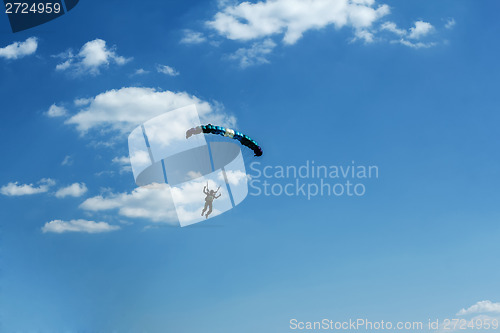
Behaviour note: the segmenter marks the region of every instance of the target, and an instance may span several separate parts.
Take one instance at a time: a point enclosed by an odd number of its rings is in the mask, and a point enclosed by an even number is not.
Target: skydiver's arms
[[[220,197],[222,195],[220,194],[217,196],[215,196],[216,199]]]

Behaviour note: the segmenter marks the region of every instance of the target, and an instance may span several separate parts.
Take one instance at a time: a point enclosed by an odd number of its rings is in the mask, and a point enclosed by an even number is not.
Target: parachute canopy
[[[210,124],[206,125],[203,125],[191,128],[186,132],[186,139],[196,134],[207,133],[216,134],[237,140],[243,145],[246,146],[254,151],[255,156],[262,156],[263,152],[260,146],[252,139],[246,135],[234,130],[225,128],[220,126],[216,126]]]

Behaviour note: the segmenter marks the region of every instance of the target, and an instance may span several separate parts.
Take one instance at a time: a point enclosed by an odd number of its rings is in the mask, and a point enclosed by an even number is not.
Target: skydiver
[[[203,216],[208,206],[208,210],[204,217],[208,218],[209,214],[211,214],[212,210],[212,206],[213,200],[219,198],[222,194],[216,195],[220,188],[220,185],[217,191],[209,190],[208,187],[208,182],[206,186],[204,186],[203,192],[206,196],[205,201],[205,205],[201,214],[201,216]]]

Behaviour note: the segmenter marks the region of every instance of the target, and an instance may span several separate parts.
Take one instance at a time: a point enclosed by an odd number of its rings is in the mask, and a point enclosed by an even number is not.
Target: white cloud
[[[56,71],[63,71],[67,69],[71,66],[72,62],[71,60],[67,60],[62,63],[56,65]]]
[[[187,29],[185,30],[184,31],[184,35],[180,42],[180,43],[187,44],[198,44],[202,43],[206,41],[206,39],[202,33]]]
[[[61,163],[62,166],[69,166],[73,164],[73,160],[72,156],[69,155],[65,156],[65,157]]]
[[[438,44],[435,42],[429,42],[417,41],[427,36],[436,29],[430,23],[422,21],[416,21],[413,26],[408,31],[403,29],[398,28],[394,22],[387,21],[383,23],[380,27],[380,31],[389,31],[401,38],[397,40],[392,40],[391,43],[397,43],[416,49],[425,48],[429,48]]]
[[[107,170],[103,170],[105,171],[102,171],[94,173],[94,175],[99,177],[104,176],[112,176],[116,173],[113,171]]]
[[[100,211],[117,210],[119,215],[130,218],[142,218],[150,220],[154,222],[163,222],[178,225],[177,216],[170,192],[170,187],[166,184],[154,184],[134,189],[131,193],[110,193],[105,196],[99,195],[86,200],[79,206],[84,210],[96,212]]]
[[[5,185],[0,188],[0,193],[7,196],[17,196],[30,195],[48,192],[51,186],[55,185],[55,181],[49,178],[44,178],[38,182],[38,186],[31,184],[20,184],[17,182],[11,182]]]
[[[137,69],[134,73],[134,75],[144,75],[149,73],[150,72],[142,68],[139,69]]]
[[[190,180],[202,177],[203,176],[201,172],[191,171],[190,170],[187,174],[187,179],[185,180]]]
[[[56,191],[55,196],[58,198],[63,198],[69,196],[75,197],[79,197],[85,194],[88,190],[85,184],[83,183],[74,183],[66,187],[60,188],[60,189]]]
[[[413,26],[408,31],[403,29],[398,28],[394,22],[388,21],[381,24],[380,29],[382,31],[388,31],[393,33],[399,36],[411,39],[416,39],[414,40],[420,39],[428,35],[436,29],[429,23],[422,21],[416,21]]]
[[[254,65],[269,63],[269,62],[265,57],[272,52],[276,45],[271,39],[266,39],[265,41],[259,42],[254,43],[250,48],[240,48],[234,53],[229,56],[229,58],[235,60],[239,61],[240,67],[245,68]]]
[[[408,31],[401,29],[400,30],[394,22],[386,21],[388,22],[384,22],[381,26],[381,30],[384,30],[389,31],[397,35],[402,36],[406,35]]]
[[[358,40],[362,40],[366,43],[370,43],[374,42],[374,34],[371,32],[367,30],[360,29],[355,31],[355,37],[351,40],[354,41]]]
[[[157,65],[157,67],[156,68],[159,73],[165,74],[169,76],[178,76],[180,73],[173,68],[169,66],[165,65]]]
[[[390,12],[389,8],[386,4],[375,7],[375,0],[311,0],[307,1],[299,0],[269,0],[255,3],[245,2],[235,5],[226,5],[221,11],[217,13],[212,21],[207,22],[208,26],[214,29],[221,35],[233,40],[251,40],[278,34],[283,34],[283,41],[287,44],[294,44],[301,38],[304,32],[323,28],[329,25],[333,25],[337,28],[350,27],[357,30],[370,28],[376,21]]]
[[[402,40],[396,41],[393,42],[398,42],[406,46],[417,49],[422,48],[429,48],[433,46],[438,45],[434,42],[425,43],[423,42],[417,42],[415,43],[404,39],[400,39]]]
[[[137,168],[142,169],[150,165],[151,163],[151,159],[149,153],[145,151],[139,150],[133,152],[130,157],[131,163],[132,164]]]
[[[90,98],[78,98],[74,100],[74,105],[78,107],[81,107],[90,104],[90,102],[93,100]]]
[[[500,313],[500,303],[494,303],[488,300],[484,300],[486,301],[480,301],[466,309],[463,308],[456,314],[460,316],[480,313]]]
[[[484,325],[488,322],[491,328],[492,323],[500,321],[500,303],[494,303],[488,300],[480,301],[468,308],[463,308],[455,314],[462,317],[461,322],[467,323],[462,327],[456,323],[446,324],[444,321],[440,320],[440,324],[436,332],[438,333],[468,332],[476,331],[482,327],[485,328],[486,326],[478,326],[478,322]],[[474,325],[473,329],[469,324]]]
[[[449,18],[446,23],[445,26],[446,29],[452,29],[456,24],[456,22],[454,18]]]
[[[89,212],[101,212],[116,211],[119,216],[130,218],[140,218],[156,223],[163,223],[178,226],[180,221],[192,223],[203,219],[200,214],[205,203],[205,194],[202,192],[207,183],[209,188],[214,190],[218,188],[220,184],[224,182],[222,175],[217,182],[208,178],[202,179],[192,180],[172,187],[164,183],[160,184],[155,183],[135,189],[131,192],[119,193],[108,193],[93,197],[86,200],[79,207]],[[210,217],[215,216],[232,207],[226,192],[221,188],[219,192],[223,197],[214,208]],[[228,172],[228,178],[229,182],[237,184],[247,176],[244,173],[240,174],[237,172]],[[195,177],[200,175],[193,172],[191,176]]]
[[[101,39],[95,39],[84,44],[77,55],[74,55],[70,49],[68,52],[55,56],[66,60],[56,66],[56,71],[63,71],[71,69],[75,75],[80,75],[85,74],[96,75],[100,74],[100,69],[108,66],[112,63],[119,65],[123,65],[131,60],[133,58],[127,58],[117,55],[114,47],[108,48],[105,41]]]
[[[43,233],[60,233],[71,232],[94,233],[100,233],[113,231],[121,229],[119,226],[111,225],[105,222],[97,222],[80,219],[67,221],[57,220],[51,221],[45,224],[42,228]]]
[[[244,172],[240,170],[235,170],[237,171],[231,170],[227,170],[226,173],[227,180],[229,184],[235,186],[239,185],[240,181],[242,184],[247,178],[248,180],[248,175]],[[219,180],[221,181],[225,181],[224,177],[222,173],[220,173],[219,176]]]
[[[434,28],[430,23],[422,21],[416,21],[414,27],[411,27],[408,36],[408,38],[413,39],[420,39],[425,36],[432,32]]]
[[[131,164],[130,159],[128,156],[122,156],[120,157],[116,157],[112,159],[112,162],[119,165],[120,167],[120,172],[132,172]],[[148,157],[148,162],[150,162],[149,155]]]
[[[130,164],[130,158],[126,156],[120,156],[122,157],[117,157],[113,158],[112,162],[115,163],[123,165]]]
[[[35,53],[37,49],[38,45],[38,41],[36,37],[31,37],[22,42],[15,42],[0,49],[0,57],[7,59],[16,59],[24,57]]]
[[[61,106],[57,106],[56,104],[52,104],[49,109],[45,114],[49,117],[61,117],[66,115],[67,113],[67,111],[65,107]]]
[[[183,92],[160,91],[152,88],[130,87],[116,90],[110,90],[100,94],[93,98],[87,107],[76,114],[66,121],[67,124],[75,125],[80,133],[84,134],[91,129],[110,129],[121,133],[126,134],[137,126],[154,117],[169,111],[188,105],[195,104],[202,121],[207,121],[229,127],[233,127],[235,123],[235,118],[222,112],[222,108],[215,102],[214,106],[207,102],[203,101],[196,97]]]
[[[390,41],[392,43],[398,43],[415,49],[436,46],[437,42],[426,42],[420,40],[431,34],[435,29],[431,23],[420,20],[415,22],[413,27],[407,30],[398,28],[394,22],[388,21],[383,23],[377,28],[375,24],[390,13],[390,7],[375,0],[265,0],[254,2],[219,1],[219,10],[206,25],[227,39],[242,41],[261,40],[249,47],[242,47],[228,57],[239,60],[242,68],[258,64],[269,63],[267,56],[276,45],[271,45],[273,36],[281,36],[285,44],[294,44],[308,31],[322,29],[331,25],[337,29],[346,27],[352,29],[354,35],[350,42],[363,41],[365,44],[388,40],[377,35],[384,31],[388,31],[398,36],[402,40]],[[450,27],[454,24],[454,20],[450,19],[446,27]]]

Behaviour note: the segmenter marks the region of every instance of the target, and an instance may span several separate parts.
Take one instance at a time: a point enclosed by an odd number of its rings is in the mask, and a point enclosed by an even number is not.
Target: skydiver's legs
[[[207,219],[209,215],[210,215],[212,211],[212,203],[208,203],[207,201],[206,205],[208,204],[209,209],[205,216]]]
[[[205,205],[201,214],[201,216],[203,216],[207,208],[208,204],[208,202],[205,202]],[[209,211],[207,214],[208,217],[208,213],[209,215],[211,211],[211,207]]]

